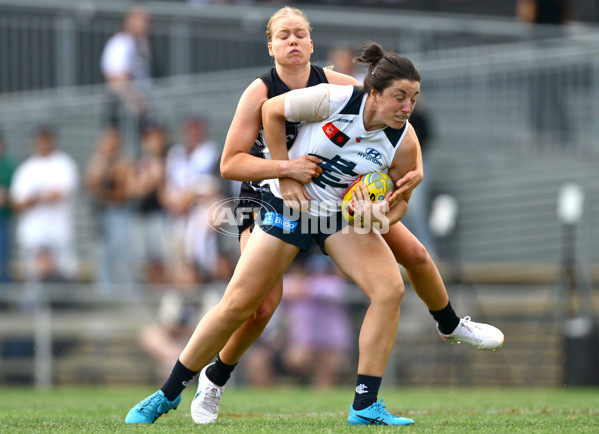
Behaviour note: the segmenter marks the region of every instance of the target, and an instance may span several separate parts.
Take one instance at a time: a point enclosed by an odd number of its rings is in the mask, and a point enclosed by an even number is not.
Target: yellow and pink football
[[[394,188],[392,180],[387,174],[380,172],[371,172],[361,176],[349,187],[344,195],[342,202],[342,215],[350,224],[354,224],[354,221],[359,224],[363,224],[359,216],[355,216],[353,211],[350,207],[352,200],[352,191],[355,191],[358,185],[366,184],[371,202],[376,203],[381,201],[386,197],[387,193],[392,192]]]

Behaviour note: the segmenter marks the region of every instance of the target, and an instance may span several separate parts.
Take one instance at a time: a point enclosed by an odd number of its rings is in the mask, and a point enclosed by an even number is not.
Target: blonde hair
[[[267,24],[266,29],[266,34],[269,42],[272,42],[272,27],[275,21],[290,15],[295,15],[304,19],[308,26],[309,33],[313,30],[308,19],[304,12],[302,10],[289,6],[285,6],[280,9],[271,16]]]

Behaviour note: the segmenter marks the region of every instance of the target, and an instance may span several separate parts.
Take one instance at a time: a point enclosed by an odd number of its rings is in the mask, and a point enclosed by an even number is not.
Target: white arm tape
[[[295,90],[288,92],[285,96],[285,116],[287,120],[291,122],[312,121],[320,121],[329,117],[330,113],[330,92],[327,86],[319,85],[301,89]]]

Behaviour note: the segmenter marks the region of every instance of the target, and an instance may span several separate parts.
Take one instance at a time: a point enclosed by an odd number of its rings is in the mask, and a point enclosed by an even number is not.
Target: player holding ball
[[[376,43],[366,48],[358,59],[370,65],[364,87],[324,85],[293,91],[270,99],[263,104],[263,124],[272,158],[279,161],[311,154],[319,159],[322,173],[306,185],[287,177],[265,181],[271,188],[262,198],[276,210],[277,217],[269,221],[285,221],[286,225],[268,224],[264,214],[249,238],[230,282],[221,301],[203,317],[163,387],[130,410],[126,423],[153,423],[160,415],[180,405],[180,392],[199,370],[208,365],[237,330],[253,316],[300,249],[308,250],[314,240],[335,261],[339,268],[361,288],[371,301],[360,331],[357,385],[348,420],[351,425],[366,424],[406,425],[414,423],[411,419],[393,416],[378,399],[378,391],[395,339],[404,287],[394,254],[378,232],[362,230],[344,223],[341,213],[341,201],[350,184],[361,175],[377,171],[387,172],[395,183],[418,164],[418,142],[408,120],[420,91],[420,75],[410,60],[395,53],[386,52]],[[410,194],[399,189],[381,203],[381,210],[370,202],[367,189],[355,189],[354,212],[363,217],[381,212],[391,226],[404,215]],[[313,227],[302,227],[301,220],[289,222],[290,208],[303,210],[324,224]],[[289,152],[285,142],[285,121],[305,122]],[[488,332],[480,342],[496,348],[503,342],[503,334]],[[318,230],[336,224],[334,233]],[[368,271],[374,268],[386,270],[374,276]],[[457,319],[456,330],[466,321]],[[360,251],[361,255],[347,255],[353,251]]]

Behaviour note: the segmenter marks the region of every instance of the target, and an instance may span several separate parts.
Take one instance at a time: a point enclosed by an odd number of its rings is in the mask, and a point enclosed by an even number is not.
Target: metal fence
[[[104,44],[120,27],[127,6],[125,2],[112,0],[79,2],[60,0],[50,2],[38,0],[0,1],[0,93],[101,83],[100,57]],[[265,31],[267,20],[279,5],[204,5],[198,8],[188,3],[147,2],[152,19],[151,36],[157,73],[160,77],[257,66],[268,64],[270,60],[265,49],[266,41]],[[304,9],[312,23],[315,46],[314,60],[324,62],[329,49],[341,44],[352,44],[373,40],[413,57],[451,47],[469,47],[523,40],[529,36],[527,28],[511,19],[488,19],[465,16],[422,15],[399,9],[336,8],[307,5]]]
[[[527,34],[518,24],[496,21],[462,20],[375,13],[342,14],[306,9],[315,28],[314,40],[326,41],[313,60],[323,66],[326,47],[357,40],[361,34],[412,55],[423,77],[421,102],[432,122],[434,134],[428,154],[429,164],[427,174],[433,194],[452,194],[459,203],[458,226],[451,238],[438,240],[448,260],[455,264],[461,281],[487,281],[492,274],[501,284],[477,287],[463,284],[450,287],[453,299],[459,297],[463,312],[491,315],[520,339],[511,354],[490,367],[500,377],[487,376],[491,360],[485,355],[433,349],[425,340],[437,338],[421,330],[409,330],[399,343],[407,349],[396,360],[402,383],[449,378],[457,384],[465,379],[433,371],[436,362],[453,357],[459,367],[465,359],[476,362],[479,378],[496,379],[503,384],[559,384],[563,377],[560,370],[563,365],[560,336],[552,333],[539,354],[533,344],[539,335],[547,336],[544,318],[555,311],[555,269],[572,241],[583,277],[591,283],[590,266],[599,262],[599,175],[596,169],[599,108],[599,38],[590,31],[546,42],[524,40]],[[29,134],[38,123],[52,123],[59,132],[59,144],[84,167],[100,129],[106,97],[96,65],[102,43],[111,32],[123,9],[119,2],[96,3],[92,9],[68,7],[73,3],[53,2],[52,8],[26,0],[16,5],[1,1],[0,29],[0,81],[14,92],[0,94],[0,128],[4,131],[9,150],[19,161],[29,154]],[[210,121],[212,136],[222,144],[241,91],[270,65],[265,56],[263,26],[273,7],[207,7],[195,12],[181,5],[150,4],[155,17],[171,17],[173,26],[155,24],[156,33],[165,37],[162,50],[171,57],[169,77],[157,80],[155,90],[161,114],[176,140],[176,123],[190,112],[201,114]],[[582,185],[586,195],[584,215],[573,233],[561,223],[556,212],[560,187],[569,181]],[[94,230],[86,193],[80,192],[77,223],[78,252],[83,261],[93,262]],[[223,44],[186,42],[180,46],[205,52],[181,50],[176,36],[186,28],[206,32]],[[21,315],[20,323],[28,333],[47,339],[47,331]],[[38,11],[28,22],[14,16],[23,5]],[[47,29],[47,34],[33,41],[24,29]],[[73,43],[76,28],[94,35]],[[536,370],[535,353],[545,357],[544,371]],[[134,340],[136,328],[126,322],[129,347]],[[430,364],[408,355],[420,348]],[[91,297],[94,312],[101,312],[104,301]],[[3,314],[2,330],[10,332],[11,317]],[[419,301],[407,298],[408,314]],[[245,67],[250,59],[254,67],[238,69],[240,58]],[[535,287],[514,285],[517,281],[535,283]],[[44,58],[43,42],[53,55]],[[488,265],[476,274],[472,265]],[[41,376],[50,374],[40,361]],[[95,338],[91,314],[92,327],[86,336]],[[521,326],[533,324],[523,335]],[[193,33],[195,38],[204,39],[204,33]],[[146,310],[139,318],[151,319]],[[41,321],[49,319],[42,308]],[[198,19],[186,27],[178,24]],[[234,32],[222,22],[238,27]],[[20,58],[17,64],[4,59]],[[408,33],[398,33],[400,25]],[[423,324],[408,320],[404,324]]]
[[[467,262],[505,262],[558,263],[561,255],[561,226],[556,214],[558,194],[563,183],[576,182],[584,188],[586,195],[584,218],[580,223],[579,250],[580,259],[587,264],[599,261],[597,226],[599,183],[595,163],[599,150],[596,139],[599,135],[596,119],[599,115],[599,39],[593,35],[580,35],[547,43],[543,46],[526,42],[446,50],[430,59],[421,59],[416,62],[423,75],[421,106],[430,117],[435,134],[430,144],[427,176],[433,194],[451,194],[458,199],[460,207],[458,240],[461,260]],[[0,98],[0,126],[4,131],[12,153],[20,160],[28,154],[28,133],[39,123],[53,123],[60,131],[60,145],[77,159],[83,169],[100,129],[101,114],[106,102],[103,87],[98,85],[5,95]],[[212,137],[223,142],[239,96],[245,87],[269,65],[263,67],[166,78],[157,81],[155,90],[162,116],[176,140],[177,122],[190,112],[199,113],[210,121]],[[81,256],[89,258],[91,251],[90,214],[82,192],[78,231]],[[543,122],[538,130],[535,122]]]
[[[159,384],[163,379],[162,365],[151,358],[149,349],[144,350],[141,341],[142,332],[156,325],[162,297],[173,289],[155,286],[140,288],[136,293],[117,291],[108,299],[90,285],[70,284],[2,287],[0,293],[0,385],[36,385],[39,389],[60,385],[132,385]],[[496,352],[479,351],[464,345],[448,345],[440,340],[433,322],[424,305],[408,286],[404,299],[396,347],[389,362],[385,377],[387,385],[418,386],[470,385],[474,386],[560,386],[564,384],[581,385],[580,380],[597,379],[590,362],[599,356],[596,350],[597,334],[566,334],[554,314],[559,303],[553,285],[519,286],[461,284],[449,286],[454,307],[480,321],[489,322],[501,328],[506,336],[505,347]],[[343,302],[357,335],[368,300],[357,287],[353,287]],[[214,285],[186,293],[185,303],[201,310],[211,306],[222,294],[223,286]],[[342,381],[343,385],[353,385],[357,359],[357,337],[353,348],[338,371],[349,373]],[[246,384],[243,358],[230,383]],[[291,381],[283,372],[280,381]],[[279,332],[285,334],[284,326]]]

